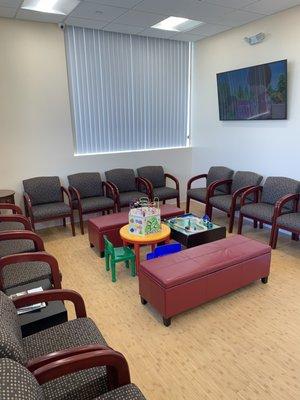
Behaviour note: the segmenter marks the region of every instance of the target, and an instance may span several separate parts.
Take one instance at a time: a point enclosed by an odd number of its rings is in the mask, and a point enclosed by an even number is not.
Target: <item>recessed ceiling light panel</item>
[[[156,24],[151,27],[153,28],[163,30],[179,32],[185,32],[195,28],[205,23],[203,22],[189,19],[185,18],[171,16],[167,18]]]
[[[65,15],[68,15],[80,2],[80,0],[24,0],[21,8],[27,10],[46,13]]]

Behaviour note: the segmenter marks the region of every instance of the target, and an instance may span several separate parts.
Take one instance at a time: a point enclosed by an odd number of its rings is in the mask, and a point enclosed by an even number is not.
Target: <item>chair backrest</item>
[[[116,185],[120,193],[124,192],[135,191],[136,191],[136,186],[134,170],[132,169],[123,169],[119,168],[121,169],[116,169],[110,170],[105,172],[105,174],[107,181],[110,181]]]
[[[145,178],[149,180],[152,184],[154,188],[163,187],[165,186],[165,183],[164,170],[162,166],[145,166],[137,169],[137,173],[139,177]]]
[[[102,180],[101,179],[100,173],[96,172],[89,172],[87,173],[79,173],[68,176],[69,185],[75,187],[79,192],[81,198],[85,198],[103,196]]]
[[[51,203],[59,202],[63,201],[63,197],[61,189],[60,179],[56,176],[52,176],[50,177],[39,177],[23,180],[23,186],[25,191],[30,197],[32,205],[44,204]]]
[[[216,181],[223,180],[232,179],[234,172],[233,170],[223,166],[214,166],[209,169],[207,176],[207,187],[212,183]],[[224,193],[229,193],[229,186],[227,185],[223,185],[219,187],[218,186],[218,191],[220,191]]]
[[[248,186],[259,186],[263,178],[262,176],[256,173],[248,171],[237,171],[234,176],[231,189],[231,193],[233,193],[238,190]]]
[[[27,361],[27,357],[23,346],[21,329],[19,323],[17,312],[12,300],[2,292],[0,290],[0,358],[9,358],[14,360],[24,365]]]
[[[45,398],[41,387],[31,372],[27,368],[12,360],[7,358],[2,358],[0,361],[0,396],[1,400],[44,400]]]
[[[263,188],[261,200],[262,202],[275,205],[278,200],[284,196],[290,194],[295,194],[300,192],[300,182],[290,178],[284,177],[268,177],[265,182]],[[284,206],[292,210],[293,206],[293,202],[289,202]]]
[[[161,257],[167,255],[175,253],[180,252],[182,248],[181,244],[176,242],[177,243],[174,243],[163,245],[156,247],[152,253],[148,253],[147,256],[147,260],[148,260]]]
[[[106,235],[103,235],[104,241],[104,243],[105,253],[110,255],[112,258],[113,260],[115,257],[115,249],[113,245],[108,239]]]

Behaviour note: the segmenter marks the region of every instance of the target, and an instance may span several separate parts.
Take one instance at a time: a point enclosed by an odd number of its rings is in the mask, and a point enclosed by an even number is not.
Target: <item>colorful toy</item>
[[[135,201],[131,204],[131,208],[129,214],[129,232],[133,234],[142,236],[151,234],[156,233],[161,231],[161,218],[158,198],[155,198],[153,202],[150,202],[148,198],[146,197]]]
[[[182,249],[182,247],[180,243],[176,242],[175,243],[167,244],[156,247],[152,253],[148,253],[147,256],[147,260],[148,260],[164,256],[170,254],[176,253],[181,251]]]

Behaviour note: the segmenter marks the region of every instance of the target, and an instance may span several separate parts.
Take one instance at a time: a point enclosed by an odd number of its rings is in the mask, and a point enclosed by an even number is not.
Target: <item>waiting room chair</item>
[[[234,171],[226,167],[222,166],[214,166],[209,169],[208,174],[201,174],[193,177],[188,181],[187,186],[186,211],[186,213],[190,213],[190,199],[207,205],[207,201],[209,190],[211,184],[221,180],[225,180],[232,179]],[[229,189],[227,184],[218,187],[215,192],[215,195],[229,194]],[[196,181],[202,179],[206,179],[206,186],[202,187],[192,188],[192,184]]]
[[[34,282],[44,280],[49,280],[49,286],[47,289],[61,289],[61,273],[60,273],[57,260],[51,255],[45,252],[35,252],[33,253],[24,253],[7,256],[0,258],[0,290],[4,292],[15,287],[28,284]]]
[[[100,174],[97,172],[92,172],[90,173],[79,173],[68,176],[69,188],[68,188],[71,195],[73,209],[78,209],[80,223],[81,233],[84,234],[83,218],[83,214],[99,212],[100,211],[103,213],[113,211],[114,213],[116,206],[116,201],[113,188],[106,182],[102,182]],[[111,197],[107,197],[109,193]]]
[[[163,166],[145,166],[137,169],[137,173],[139,177],[145,180],[148,186],[148,192],[152,201],[156,196],[165,204],[166,200],[172,199],[176,199],[178,209],[180,206],[180,195],[179,182],[177,178],[170,174],[164,172]],[[167,179],[172,180],[175,184],[175,188],[166,185]]]
[[[1,400],[50,400],[58,399],[54,392],[52,397],[46,397],[44,390],[44,385],[51,385],[52,380],[74,373],[83,373],[90,365],[101,366],[106,366],[112,370],[114,374],[114,378],[113,387],[117,388],[99,396],[95,391],[95,397],[91,398],[84,397],[80,399],[85,400],[146,400],[141,392],[134,384],[130,383],[130,379],[126,362],[121,354],[110,349],[102,350],[95,347],[94,351],[80,354],[76,356],[69,357],[58,362],[54,362],[32,372],[20,364],[8,358],[4,358],[0,359],[0,396]],[[73,396],[68,398],[68,400],[78,399],[76,391]]]
[[[292,196],[298,194],[300,191],[300,182],[286,177],[268,177],[263,186],[257,186],[250,189],[245,192],[242,197],[238,228],[238,233],[241,234],[242,232],[243,221],[244,217],[254,220],[254,225],[256,228],[258,220],[260,222],[260,226],[262,229],[264,223],[272,226],[269,244],[273,245],[274,234],[276,226],[276,219],[280,210],[280,216],[279,224],[282,220],[287,221],[290,217],[283,217],[284,214],[292,213],[297,211],[297,196]],[[248,204],[246,204],[250,195],[254,199]],[[286,202],[286,195],[291,197]]]
[[[106,349],[107,344],[94,322],[86,316],[86,311],[83,299],[79,294],[71,290],[58,290],[54,289],[25,295],[12,300],[2,292],[0,292],[0,358],[9,358],[23,365],[32,372],[42,368],[51,363],[94,350],[94,344]],[[91,399],[110,390],[110,370],[102,366],[75,373],[56,379],[43,385],[43,391],[46,399]],[[76,319],[65,322],[26,337],[22,338],[17,309],[26,306],[42,302],[49,302],[52,301],[70,301],[75,305]]]
[[[135,177],[134,170],[130,169],[114,169],[105,172],[107,183],[113,187],[117,204],[118,211],[121,211],[121,208],[128,206],[134,201],[142,197],[145,197],[145,193],[149,197],[148,187],[145,182],[145,181],[138,177]]]
[[[41,251],[45,251],[43,240],[35,233],[31,231],[27,230],[14,230],[12,231],[8,231],[0,232],[0,258],[10,255],[14,254],[34,252]]]
[[[130,267],[131,272],[131,276],[136,276],[135,265],[135,256],[134,252],[130,248],[126,246],[122,247],[114,247],[112,243],[108,239],[106,235],[104,235],[105,252],[104,250],[106,269],[107,271],[111,270],[112,276],[112,282],[116,282],[116,264],[120,262],[124,262],[127,269]]]
[[[232,180],[230,179],[218,181],[210,185],[208,197],[208,201],[206,207],[206,213],[212,220],[212,213],[213,207],[225,212],[226,212],[229,218],[229,225],[228,230],[230,234],[233,230],[235,211],[240,210],[240,203],[241,195],[248,189],[256,186],[260,184],[263,178],[262,176],[252,172],[248,171],[237,171],[234,175]],[[215,191],[221,187],[224,187],[224,185],[228,185],[229,189],[230,189],[229,194],[225,194],[221,195]]]
[[[63,219],[63,225],[66,226],[66,218],[70,218],[73,237],[75,236],[75,232],[73,212],[70,193],[60,184],[59,176],[51,176],[49,177],[39,177],[23,180],[24,192],[24,199],[26,214],[30,219],[34,230],[35,228],[35,223],[38,222],[47,221],[55,219]],[[64,194],[68,197],[68,205],[64,201]]]

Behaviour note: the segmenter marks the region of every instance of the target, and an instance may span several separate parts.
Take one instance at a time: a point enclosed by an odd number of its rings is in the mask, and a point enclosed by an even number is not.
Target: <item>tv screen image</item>
[[[224,121],[235,120],[278,120],[287,118],[287,60],[274,62],[236,70],[217,74],[217,78],[220,120]]]

